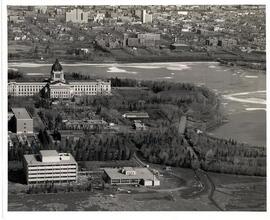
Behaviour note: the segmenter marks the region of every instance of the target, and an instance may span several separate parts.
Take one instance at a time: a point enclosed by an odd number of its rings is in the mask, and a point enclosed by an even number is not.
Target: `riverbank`
[[[115,63],[124,64],[129,63],[127,64],[134,63],[159,63],[180,62],[216,62],[216,60],[210,57],[200,57],[196,58],[188,57],[180,57],[182,58],[176,57],[135,57],[131,59],[130,58],[122,59],[118,59],[112,60],[108,59],[100,60],[94,60],[76,59],[72,59],[60,58],[62,64],[63,63],[67,63],[74,64],[78,63],[85,64],[111,64]],[[8,63],[21,63],[25,62],[34,63],[39,63],[50,64],[54,62],[56,58],[50,58],[45,60],[37,59],[10,59],[9,58]]]
[[[62,63],[75,64],[79,63],[82,64],[91,64],[96,65],[100,64],[104,65],[109,64],[129,64],[134,63],[132,64],[149,63],[161,63],[184,62],[217,62],[222,65],[229,67],[238,66],[243,68],[250,69],[266,70],[266,64],[265,60],[260,60],[254,59],[246,60],[245,58],[241,59],[235,57],[217,58],[216,59],[214,55],[210,56],[207,55],[203,56],[165,56],[167,57],[162,56],[132,57],[133,58],[127,57],[118,58],[112,59],[106,59],[106,57],[101,60],[93,60],[65,58],[60,58]],[[56,58],[49,58],[47,59],[9,59],[8,63],[24,63],[26,62],[40,64],[50,64],[54,62]]]

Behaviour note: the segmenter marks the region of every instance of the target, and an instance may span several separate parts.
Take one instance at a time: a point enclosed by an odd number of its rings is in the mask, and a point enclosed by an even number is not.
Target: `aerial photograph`
[[[7,139],[8,175],[8,212],[21,211],[252,211],[267,211],[266,178],[266,5],[70,5],[7,5],[8,72],[7,99],[8,135]]]

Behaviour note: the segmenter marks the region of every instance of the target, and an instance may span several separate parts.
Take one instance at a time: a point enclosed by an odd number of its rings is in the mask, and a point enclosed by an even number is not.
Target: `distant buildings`
[[[152,23],[152,14],[147,13],[147,11],[145,10],[137,9],[133,11],[133,15],[138,18],[139,18],[142,23]]]
[[[140,184],[146,186],[159,186],[160,182],[153,173],[150,172],[148,168],[125,167],[120,169],[116,168],[104,168],[104,173],[106,181],[110,184],[115,185],[135,185]]]
[[[21,23],[25,22],[25,18],[23,16],[11,15],[9,16],[8,17],[8,21],[11,23]]]
[[[232,38],[228,38],[214,37],[209,37],[207,40],[206,38],[205,45],[213,47],[231,48],[235,47],[236,45],[237,47],[237,40]]]
[[[47,12],[47,8],[49,7],[45,6],[34,6],[34,11],[39,14],[45,14]]]
[[[18,82],[12,81],[8,83],[8,94],[12,96],[32,96],[36,94],[42,93],[47,95],[47,97],[54,98],[68,99],[76,96],[99,95],[107,95],[111,94],[111,81],[103,81],[99,80],[95,81],[76,81],[66,82],[62,66],[56,58],[55,62],[52,66],[51,73],[51,77],[49,81],[45,82]]]
[[[105,14],[103,13],[97,13],[95,17],[94,15],[94,22],[98,22],[103,21],[104,17],[105,19]]]
[[[140,121],[142,120],[134,120],[133,126],[135,130],[139,131],[143,131],[147,129],[146,128],[145,124]]]
[[[29,155],[24,155],[23,164],[24,169],[26,176],[27,184],[43,183],[50,182],[68,182],[77,181],[77,163],[71,154],[67,153],[59,153],[55,150],[40,150],[40,154],[34,155],[35,154]]]
[[[144,46],[148,47],[150,46],[155,47],[153,46],[159,45],[160,41],[160,34],[150,33],[146,33],[142,34],[138,34],[138,38],[140,42],[141,45]]]
[[[160,34],[151,33],[133,34],[126,34],[128,33],[124,34],[123,46],[134,47],[155,47],[160,45]]]
[[[84,12],[84,11],[78,8],[76,8],[70,11],[71,12],[66,12],[66,22],[81,23],[88,23],[88,18],[89,14],[88,12]]]
[[[13,127],[17,134],[33,134],[33,120],[25,108],[12,108],[12,111],[14,115],[14,119],[12,123],[13,125]]]
[[[69,120],[63,121],[63,123],[64,129],[75,130],[91,130],[99,128],[103,128],[109,124],[105,121],[101,119],[102,120],[95,119],[97,120],[93,120],[93,119],[91,120]]]

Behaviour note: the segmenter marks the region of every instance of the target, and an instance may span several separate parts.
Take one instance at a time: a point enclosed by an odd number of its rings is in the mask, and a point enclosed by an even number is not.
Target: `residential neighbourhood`
[[[213,60],[218,59],[243,61],[252,60],[261,63],[265,60],[265,9],[264,5],[254,6],[237,5],[229,6],[216,5],[208,6],[133,6],[69,6],[55,7],[51,6],[13,7],[8,9],[8,16],[9,59],[48,59],[52,56],[72,60],[81,60],[99,62],[103,59],[107,62],[118,61],[130,61],[146,59],[161,60],[165,57],[175,60]]]

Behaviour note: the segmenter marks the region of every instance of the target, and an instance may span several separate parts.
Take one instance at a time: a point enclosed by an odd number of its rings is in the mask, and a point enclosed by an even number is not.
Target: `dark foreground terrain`
[[[121,187],[121,191],[117,190],[117,187],[107,187],[103,190],[95,190],[92,192],[75,192],[52,194],[32,194],[18,193],[18,191],[28,187],[20,184],[9,183],[8,209],[10,211],[211,211],[217,211],[221,210],[228,211],[266,211],[266,178],[260,177],[241,176],[211,173],[205,173],[201,171],[196,171],[196,174],[192,169],[173,168],[172,172],[162,171],[162,166],[157,165],[153,165],[153,168],[160,170],[161,174],[160,178],[161,182],[161,186],[157,188],[133,187]]]

